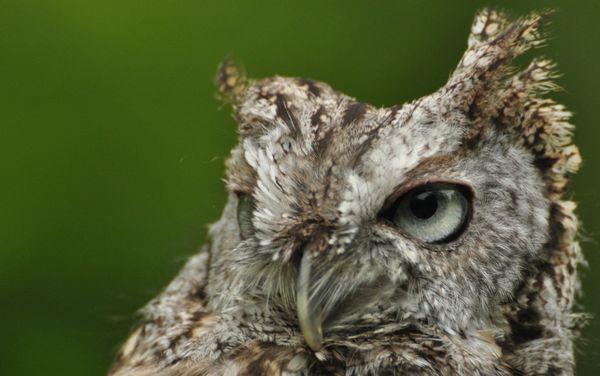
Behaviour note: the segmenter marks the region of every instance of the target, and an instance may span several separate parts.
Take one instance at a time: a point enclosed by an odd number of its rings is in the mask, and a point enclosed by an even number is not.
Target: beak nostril
[[[324,224],[322,220],[318,220],[307,221],[300,225],[294,227],[291,231],[293,242],[284,254],[284,260],[290,262],[297,269],[299,268],[301,259],[306,251],[313,252],[311,253],[324,252],[329,246],[328,242],[331,232],[332,234],[332,227]]]

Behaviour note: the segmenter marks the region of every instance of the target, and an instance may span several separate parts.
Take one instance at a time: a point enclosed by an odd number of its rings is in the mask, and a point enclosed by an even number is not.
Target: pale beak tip
[[[320,324],[318,327],[313,330],[310,331],[310,333],[306,333],[303,329],[303,333],[306,341],[308,345],[312,350],[316,352],[320,350],[322,347],[323,341],[322,330]]]

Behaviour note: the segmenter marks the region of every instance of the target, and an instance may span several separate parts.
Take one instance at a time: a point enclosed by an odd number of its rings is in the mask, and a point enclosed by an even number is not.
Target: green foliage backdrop
[[[590,265],[584,277],[586,310],[599,312],[600,261],[597,238],[600,229],[599,202],[600,130],[597,123],[600,87],[600,2],[594,1],[343,1],[310,1],[10,0],[0,2],[0,322],[0,375],[103,375],[118,345],[133,323],[133,313],[173,277],[182,263],[205,240],[206,224],[218,218],[225,197],[221,180],[224,160],[235,141],[235,125],[228,112],[215,100],[212,79],[218,62],[231,51],[253,77],[277,74],[303,76],[325,81],[362,100],[381,105],[400,103],[431,92],[443,84],[465,48],[468,27],[477,8],[496,4],[517,15],[539,8],[556,8],[549,46],[542,53],[556,60],[565,76],[559,81],[566,90],[555,95],[575,112],[576,136],[586,162],[576,181],[575,194],[585,226],[585,249]],[[600,367],[600,325],[596,321],[586,329],[586,340],[579,345],[579,375],[595,375]]]

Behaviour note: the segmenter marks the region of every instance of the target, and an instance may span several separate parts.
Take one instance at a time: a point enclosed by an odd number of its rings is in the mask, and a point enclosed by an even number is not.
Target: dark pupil
[[[423,192],[418,194],[413,195],[410,200],[410,209],[415,217],[422,219],[428,219],[432,217],[436,212],[438,207],[438,202],[436,196],[433,192]]]

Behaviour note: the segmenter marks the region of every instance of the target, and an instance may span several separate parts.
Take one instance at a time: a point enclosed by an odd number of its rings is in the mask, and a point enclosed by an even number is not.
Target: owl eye
[[[240,233],[240,237],[244,240],[253,235],[254,229],[252,221],[252,215],[255,207],[254,205],[254,201],[251,196],[246,194],[243,194],[238,197],[237,216],[239,229]]]
[[[438,184],[425,184],[410,191],[403,195],[384,211],[383,215],[386,219],[404,232],[424,242],[436,244],[447,243],[458,238],[465,231],[471,216],[471,191],[463,185],[440,183]]]

